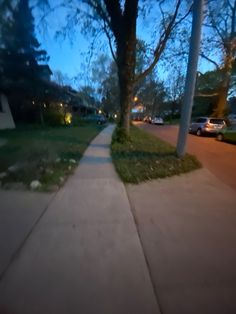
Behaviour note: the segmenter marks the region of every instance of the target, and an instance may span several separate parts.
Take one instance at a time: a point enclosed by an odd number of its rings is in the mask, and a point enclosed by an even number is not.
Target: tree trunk
[[[121,111],[120,122],[120,126],[124,129],[127,136],[129,136],[130,124],[130,117],[131,105],[133,97],[134,83],[135,68],[136,46],[136,34],[132,31],[130,34],[129,38],[124,38],[127,40],[121,40],[121,43],[118,44],[118,50],[117,50],[119,58],[118,59],[118,72],[120,95],[120,107]]]
[[[226,55],[225,61],[226,59],[225,64],[223,70],[223,79],[221,83],[221,85],[218,90],[219,94],[217,104],[213,114],[215,117],[223,118],[226,112],[227,102],[227,98],[230,84],[230,80],[231,76],[233,59],[231,55],[233,54],[230,51],[227,57]]]
[[[234,3],[231,7],[232,12],[231,19],[232,17],[231,24],[231,32],[229,37],[227,37],[225,33],[224,35],[225,37],[223,41],[225,57],[224,58],[224,65],[222,69],[222,81],[220,86],[218,90],[219,91],[219,95],[217,105],[214,111],[214,116],[218,117],[222,117],[225,115],[227,107],[227,101],[228,91],[229,91],[232,72],[233,63],[235,62],[236,42],[235,35],[236,19],[235,21],[236,15],[236,1],[234,1]]]
[[[127,68],[126,66],[121,66],[121,69],[118,69],[119,84],[120,96],[120,112],[121,110],[120,119],[120,126],[126,130],[127,136],[129,135],[130,123],[130,117],[131,105],[133,93],[133,89],[134,85],[130,76],[131,76],[129,72],[130,72]]]
[[[219,118],[220,118],[224,117],[226,112],[227,98],[228,94],[229,84],[222,86],[219,90],[219,94],[217,104],[215,110],[214,108],[213,116]]]

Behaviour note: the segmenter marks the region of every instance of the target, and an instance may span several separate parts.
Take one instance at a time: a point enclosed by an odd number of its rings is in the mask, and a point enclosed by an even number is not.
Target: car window
[[[203,123],[207,121],[207,119],[205,118],[198,118],[196,121],[196,123]]]
[[[213,124],[220,124],[220,125],[224,124],[224,120],[222,119],[210,119],[210,121],[209,122]]]

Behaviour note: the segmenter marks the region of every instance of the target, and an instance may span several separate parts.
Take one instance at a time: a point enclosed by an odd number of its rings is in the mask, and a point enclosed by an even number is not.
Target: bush
[[[45,124],[52,126],[59,126],[64,124],[64,113],[53,108],[49,108],[44,111],[43,116]]]

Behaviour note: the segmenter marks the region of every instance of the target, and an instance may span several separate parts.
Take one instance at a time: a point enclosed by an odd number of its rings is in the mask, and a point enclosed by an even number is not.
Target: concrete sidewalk
[[[115,171],[110,156],[109,147],[113,127],[110,126],[100,133],[88,148],[75,173],[57,194],[25,243],[18,255],[8,268],[0,282],[0,314],[79,314],[112,314],[145,314],[160,313],[136,228],[125,189]]]
[[[128,185],[127,190],[145,254],[149,264],[151,276],[153,280],[161,312],[165,314],[236,314],[236,196],[234,190],[220,181],[206,169],[201,169],[185,175],[160,180],[156,180],[138,185]]]
[[[22,247],[40,218],[51,202],[55,194],[43,193],[35,193],[27,191],[0,190],[0,279],[4,274],[11,262],[16,256],[17,253]]]
[[[75,173],[56,195],[25,192],[0,191],[1,208],[0,215],[0,270],[6,270],[0,282],[0,314],[75,314],[79,313],[86,314],[155,314],[236,314],[236,200],[235,191],[221,182],[206,169],[201,169],[185,175],[159,180],[155,180],[137,185],[123,185],[117,175],[112,164],[109,147],[113,127],[109,126],[95,138],[86,151]],[[13,215],[14,221],[9,219],[9,212]],[[12,255],[13,250],[19,254]]]

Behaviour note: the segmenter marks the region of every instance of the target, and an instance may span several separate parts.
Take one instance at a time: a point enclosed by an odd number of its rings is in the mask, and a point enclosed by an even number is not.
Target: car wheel
[[[218,141],[223,141],[224,139],[224,138],[223,134],[220,133],[216,135],[218,136],[216,137]]]
[[[201,136],[202,134],[202,130],[200,129],[198,129],[196,133],[197,136]]]

